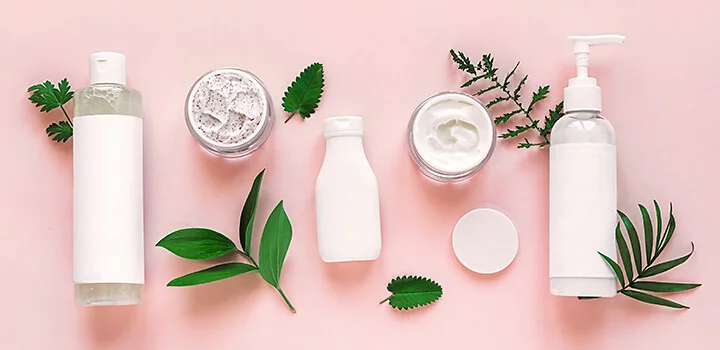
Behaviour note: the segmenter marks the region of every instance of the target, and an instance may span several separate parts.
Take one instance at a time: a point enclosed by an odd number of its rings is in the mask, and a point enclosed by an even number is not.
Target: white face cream
[[[494,124],[490,115],[486,108],[471,96],[463,93],[451,92],[446,92],[431,97],[423,102],[415,111],[408,126],[408,139],[411,155],[422,172],[434,179],[442,181],[458,181],[469,177],[480,169],[489,159],[494,149],[496,141],[496,134]]]
[[[186,104],[186,120],[191,133],[202,146],[212,153],[223,156],[232,157],[237,157],[245,155],[258,148],[268,137],[272,124],[272,118],[270,98],[264,87],[257,77],[246,71],[234,68],[223,68],[208,73],[203,76],[194,84],[189,93]]]

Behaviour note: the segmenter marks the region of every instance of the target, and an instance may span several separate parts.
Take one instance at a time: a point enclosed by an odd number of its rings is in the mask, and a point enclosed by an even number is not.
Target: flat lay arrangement
[[[622,43],[626,38],[616,34],[591,36],[573,36],[577,75],[565,90],[565,101],[549,111],[543,125],[530,115],[536,103],[547,97],[550,86],[539,87],[526,107],[521,102],[521,93],[528,76],[511,86],[518,62],[500,83],[492,55],[486,54],[476,66],[465,54],[451,50],[451,56],[459,69],[473,75],[462,87],[469,87],[484,79],[491,82],[473,95],[482,96],[497,89],[503,93],[484,105],[472,95],[456,92],[442,92],[423,101],[411,115],[407,131],[409,153],[421,173],[438,182],[463,181],[481,170],[493,154],[497,139],[495,125],[509,122],[517,114],[530,122],[507,131],[500,138],[516,138],[533,129],[538,132],[541,142],[530,141],[526,136],[518,148],[550,146],[550,293],[559,296],[572,296],[584,299],[615,296],[617,292],[645,303],[681,309],[689,307],[639,290],[661,293],[681,292],[697,288],[701,284],[636,280],[660,274],[685,262],[692,254],[651,267],[673,236],[676,224],[672,211],[664,232],[659,204],[655,202],[657,235],[642,204],[646,262],[643,266],[638,234],[629,218],[618,210],[634,252],[636,279],[633,274],[628,248],[616,219],[616,153],[613,128],[601,115],[601,93],[596,80],[588,76],[590,46]],[[75,99],[74,125],[65,111],[67,122],[74,129],[75,197],[75,268],[76,298],[79,305],[122,305],[139,303],[144,282],[142,263],[142,136],[139,93],[125,89],[125,56],[117,53],[94,53],[90,59],[91,86],[74,94],[65,79],[56,88],[49,82],[29,87],[30,101],[46,112]],[[317,178],[316,193],[318,251],[327,263],[370,260],[380,257],[382,242],[378,182],[363,151],[363,119],[357,115],[325,118],[322,131],[327,140],[325,160]],[[205,73],[190,89],[185,107],[188,129],[199,144],[213,156],[244,157],[258,149],[271,133],[273,117],[271,99],[260,80],[250,72],[235,68],[225,68]],[[257,262],[250,254],[250,244],[263,171],[256,177],[240,217],[240,250],[224,235],[210,229],[186,228],[171,233],[156,244],[185,259],[206,260],[237,252],[250,263],[224,263],[171,280],[167,286],[189,286],[202,284],[256,271],[279,292],[292,312],[297,312],[280,286],[280,273],[293,235],[290,221],[280,201],[264,228]],[[451,239],[457,259],[471,271],[490,275],[507,268],[516,256],[519,244],[516,228],[508,217],[493,209],[475,209],[459,219]],[[296,114],[308,119],[319,105],[324,85],[324,65],[315,62],[300,73],[283,97],[288,122]],[[389,284],[391,306],[405,310],[435,302],[442,293],[439,284],[421,277],[401,277]],[[487,108],[512,100],[515,110],[493,118]],[[66,142],[70,137],[60,136],[55,122],[45,132],[56,141]],[[625,275],[618,266],[616,250],[620,249]]]
[[[465,33],[470,10],[454,9],[457,32],[448,27],[429,37],[430,13],[447,14],[448,10],[416,4],[424,22],[388,33],[338,10],[350,6],[385,29],[388,20],[407,24],[397,10],[370,9],[364,5],[333,4],[335,20],[308,17],[308,10],[277,8],[266,25],[250,9],[234,22],[218,10],[218,23],[200,19],[189,33],[182,22],[166,26],[175,39],[132,36],[139,42],[116,44],[117,37],[69,45],[68,55],[34,56],[14,72],[4,95],[13,97],[11,135],[5,185],[8,204],[0,213],[0,231],[13,232],[2,264],[9,273],[7,316],[0,317],[0,349],[229,349],[239,347],[321,349],[399,348],[563,349],[715,349],[720,340],[710,329],[717,283],[710,271],[716,263],[711,197],[715,175],[708,119],[699,113],[715,90],[695,67],[716,68],[695,54],[679,55],[699,45],[658,32],[687,72],[658,69],[670,60],[651,50],[661,41],[637,25],[622,26],[583,21],[574,14],[561,24],[524,23],[527,38],[507,39],[521,32],[508,24],[506,34]],[[688,91],[662,97],[661,86],[685,86]],[[271,22],[287,31],[282,37],[265,27]],[[234,10],[271,5],[232,4]],[[32,322],[39,337],[27,337]],[[198,16],[209,12],[193,5]],[[299,26],[288,31],[290,18]],[[499,19],[487,19],[498,30]]]

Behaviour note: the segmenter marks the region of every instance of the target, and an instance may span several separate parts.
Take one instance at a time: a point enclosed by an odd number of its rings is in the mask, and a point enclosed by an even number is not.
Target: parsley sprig
[[[36,107],[40,107],[40,112],[49,112],[60,107],[64,115],[66,120],[52,123],[46,128],[47,136],[57,142],[66,142],[73,134],[73,125],[72,121],[64,107],[66,103],[72,100],[74,92],[71,91],[71,87],[67,79],[62,79],[56,86],[49,81],[39,84],[35,84],[28,88],[27,92],[32,93],[29,99]]]
[[[550,145],[550,134],[554,125],[563,115],[563,102],[558,103],[554,108],[549,110],[548,115],[541,119],[534,117],[532,113],[539,102],[547,98],[551,88],[547,85],[541,86],[533,93],[532,98],[528,104],[523,103],[521,91],[528,79],[527,74],[513,87],[512,80],[521,62],[516,63],[513,69],[501,79],[498,73],[498,68],[494,66],[494,58],[488,53],[483,55],[481,61],[474,65],[471,59],[461,51],[449,50],[453,60],[457,65],[458,69],[473,76],[460,87],[465,88],[470,87],[483,80],[487,84],[473,95],[480,97],[491,92],[499,92],[499,95],[485,104],[488,109],[504,102],[512,102],[512,110],[494,119],[495,125],[501,125],[510,122],[512,117],[519,115],[525,118],[526,122],[510,128],[498,137],[503,138],[523,137],[523,141],[518,144],[518,148],[544,147]],[[539,140],[535,142],[530,141],[526,135],[532,131],[538,132]]]

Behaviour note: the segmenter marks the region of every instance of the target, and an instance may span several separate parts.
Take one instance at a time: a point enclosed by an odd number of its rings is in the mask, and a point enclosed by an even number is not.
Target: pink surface
[[[717,326],[719,282],[720,217],[717,213],[720,169],[716,164],[718,79],[717,51],[719,2],[708,0],[686,2],[630,1],[419,1],[223,1],[128,1],[59,3],[43,0],[6,3],[0,27],[0,94],[4,126],[0,144],[0,222],[2,286],[0,290],[0,349],[432,349],[719,349],[720,337]],[[548,291],[548,152],[514,150],[514,142],[502,142],[488,166],[466,184],[454,186],[431,184],[417,172],[405,148],[405,127],[411,112],[427,95],[458,87],[462,79],[448,59],[449,48],[462,49],[475,58],[490,50],[505,70],[521,59],[520,73],[531,74],[529,85],[552,84],[551,102],[557,102],[573,68],[567,34],[623,33],[629,37],[623,47],[594,50],[591,69],[604,89],[605,113],[618,132],[620,208],[635,214],[637,202],[675,202],[679,230],[665,257],[680,256],[695,242],[697,255],[666,278],[705,283],[699,290],[675,297],[693,309],[681,312],[648,306],[623,298],[589,302],[551,297]],[[81,308],[73,305],[71,221],[72,163],[71,144],[55,144],[43,134],[44,127],[61,114],[41,115],[26,99],[25,89],[35,82],[67,76],[75,87],[88,84],[87,55],[98,50],[117,50],[128,55],[129,84],[143,93],[146,137],[146,297],[139,307]],[[207,70],[232,64],[254,72],[268,85],[278,111],[283,90],[302,68],[316,60],[325,63],[327,78],[326,95],[316,115],[307,121],[277,122],[267,145],[244,161],[230,162],[205,154],[188,133],[183,117],[183,101],[192,82]],[[366,117],[366,151],[380,181],[385,248],[378,262],[327,266],[321,262],[315,245],[314,181],[323,157],[324,143],[320,130],[322,118],[350,113]],[[260,203],[261,222],[279,199],[284,199],[295,230],[281,283],[299,312],[291,315],[278,295],[257,276],[246,276],[189,289],[165,288],[170,278],[207,266],[200,262],[186,262],[152,245],[167,233],[185,226],[210,226],[236,239],[237,216],[256,172],[268,168]],[[465,270],[452,254],[450,236],[454,224],[466,211],[488,205],[504,211],[518,226],[521,247],[515,262],[501,274],[482,277]],[[386,298],[385,284],[397,274],[423,274],[442,283],[446,295],[432,307],[402,314],[376,302]]]

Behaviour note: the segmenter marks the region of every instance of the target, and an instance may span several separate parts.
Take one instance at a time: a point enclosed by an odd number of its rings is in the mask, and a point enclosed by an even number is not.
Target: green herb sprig
[[[512,102],[513,110],[493,119],[496,125],[501,125],[510,122],[515,115],[523,116],[526,120],[525,124],[516,125],[500,135],[499,138],[506,138],[523,137],[523,141],[518,144],[518,148],[544,147],[550,145],[550,134],[554,125],[563,115],[563,102],[558,103],[542,120],[535,117],[531,114],[535,109],[540,101],[546,99],[550,91],[549,85],[541,86],[534,92],[529,103],[525,105],[522,101],[521,91],[528,79],[527,74],[513,87],[512,79],[521,62],[519,62],[501,79],[498,73],[498,68],[494,66],[494,57],[489,53],[482,55],[482,59],[476,64],[462,52],[454,50],[449,50],[453,60],[457,65],[458,69],[473,76],[460,87],[465,88],[470,87],[481,81],[485,82],[484,86],[473,95],[480,97],[491,92],[499,92],[499,96],[489,101],[486,105],[488,109],[505,102]],[[539,141],[531,142],[528,138],[528,133],[534,131],[539,135]]]
[[[442,295],[442,288],[439,284],[432,280],[424,277],[416,276],[404,276],[395,278],[387,285],[387,290],[393,294],[380,302],[382,304],[389,301],[390,306],[395,309],[406,310],[431,304],[438,300]]]
[[[166,249],[181,258],[196,260],[206,260],[221,257],[231,253],[236,253],[245,259],[248,263],[232,262],[217,265],[176,278],[169,282],[168,286],[176,287],[191,286],[212,282],[248,273],[259,273],[264,280],[275,288],[284,300],[291,312],[296,312],[280,285],[280,277],[282,268],[292,237],[292,227],[283,205],[283,201],[279,202],[269,216],[264,228],[260,243],[258,261],[254,259],[250,252],[253,225],[255,218],[261,184],[264,174],[264,169],[256,177],[244,205],[240,219],[239,229],[240,249],[226,236],[216,231],[204,228],[188,228],[174,231],[163,238],[155,245]]]
[[[28,88],[27,92],[32,93],[29,99],[36,107],[40,107],[40,112],[49,112],[57,108],[61,109],[66,119],[65,121],[60,121],[56,123],[51,123],[45,130],[47,134],[53,141],[65,143],[73,134],[73,125],[72,121],[64,107],[65,104],[72,100],[74,94],[67,79],[62,79],[56,86],[49,81],[39,84],[35,84]]]
[[[285,121],[286,124],[294,115],[299,114],[303,120],[311,117],[320,102],[323,93],[324,83],[324,66],[320,63],[314,63],[305,68],[287,89],[283,97],[283,107],[286,112],[291,113]]]
[[[616,228],[616,241],[623,267],[609,257],[599,252],[600,256],[607,262],[614,272],[621,287],[617,292],[639,301],[651,304],[680,309],[688,309],[689,307],[675,302],[646,292],[663,293],[674,293],[688,291],[701,286],[701,284],[691,283],[644,281],[644,279],[655,276],[668,271],[686,262],[694,252],[694,244],[691,243],[691,251],[682,257],[655,264],[673,237],[676,229],[676,220],[673,213],[672,202],[670,206],[669,219],[664,229],[661,210],[657,201],[653,201],[655,212],[655,229],[648,209],[640,203],[639,207],[643,222],[643,237],[642,244],[634,224],[623,211],[618,211],[622,224],[625,228],[630,244],[630,249],[622,233],[620,222]],[[644,250],[640,245],[644,245]]]

